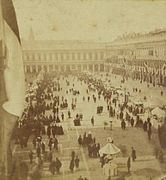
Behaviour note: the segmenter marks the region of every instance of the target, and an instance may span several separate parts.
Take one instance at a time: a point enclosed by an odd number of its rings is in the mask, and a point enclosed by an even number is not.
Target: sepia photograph
[[[166,0],[0,0],[0,180],[166,180]]]

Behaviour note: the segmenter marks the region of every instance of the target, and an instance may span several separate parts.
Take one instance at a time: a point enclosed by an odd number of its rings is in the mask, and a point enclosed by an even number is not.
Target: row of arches
[[[103,72],[104,70],[104,64],[76,64],[78,65],[73,64],[69,65],[70,64],[62,65],[55,65],[51,64],[47,65],[35,65],[31,64],[33,65],[27,65],[23,66],[25,67],[25,72],[28,73],[36,73],[41,71],[42,70],[46,71],[44,72],[60,71],[84,71],[89,70],[87,71],[99,72],[97,71]]]
[[[105,53],[104,51],[90,52],[63,52],[55,53],[43,52],[39,53],[29,52],[24,51],[26,52],[23,52],[23,60],[26,61],[33,61],[37,60],[37,61],[41,60],[42,61],[55,61],[76,60],[95,60],[104,59]]]

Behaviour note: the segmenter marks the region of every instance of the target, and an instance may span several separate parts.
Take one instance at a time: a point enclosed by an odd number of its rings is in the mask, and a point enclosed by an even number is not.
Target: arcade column
[[[27,66],[25,64],[24,68],[24,72],[27,73]]]

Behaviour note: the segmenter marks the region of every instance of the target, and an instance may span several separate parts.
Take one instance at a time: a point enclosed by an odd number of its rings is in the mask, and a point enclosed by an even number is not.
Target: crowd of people
[[[149,117],[145,120],[143,120],[141,116],[145,111],[143,104],[137,104],[131,103],[130,98],[130,92],[125,93],[121,90],[119,91],[118,92],[119,88],[107,88],[103,81],[101,79],[97,79],[92,76],[91,76],[83,74],[79,76],[79,79],[85,83],[88,84],[88,90],[86,91],[90,91],[94,92],[97,91],[98,96],[99,100],[103,95],[103,98],[107,105],[107,109],[109,116],[111,120],[110,125],[112,130],[112,125],[113,119],[119,119],[121,122],[121,126],[122,130],[124,130],[128,127],[134,127],[143,128],[143,130],[148,133],[147,134],[150,141],[151,137],[152,131],[152,125],[150,117]],[[142,91],[135,88],[133,88],[133,92],[135,93],[139,93]],[[91,122],[92,125],[94,125],[94,117],[92,117]],[[103,112],[103,107],[98,107],[100,114],[100,109],[102,109],[101,112]],[[94,96],[93,94],[92,99],[96,99],[95,94]],[[91,98],[88,95],[89,99]],[[96,101],[97,100],[93,101],[96,102]]]
[[[33,137],[32,143],[34,148],[30,150],[29,155],[30,162],[32,165],[35,154],[37,158],[36,163],[41,166],[44,160],[48,160],[50,162],[49,169],[52,174],[59,174],[60,170],[63,165],[59,157],[53,157],[53,152],[56,151],[56,152],[60,151],[59,141],[58,137],[64,135],[64,129],[63,124],[66,119],[71,119],[72,113],[77,107],[77,96],[80,96],[81,92],[75,88],[75,84],[70,82],[66,76],[53,76],[45,75],[44,79],[36,83],[38,87],[33,90],[33,94],[26,98],[27,105],[21,118],[19,119],[14,136],[16,144],[20,144],[21,148],[26,148],[28,144],[30,137]],[[99,100],[103,99],[106,104],[108,114],[111,124],[111,131],[112,129],[112,122],[116,119],[120,121],[122,130],[124,130],[129,127],[135,127],[142,128],[148,135],[149,140],[151,139],[152,129],[152,124],[150,118],[145,121],[142,120],[140,116],[145,110],[142,105],[129,104],[130,93],[128,92],[124,94],[116,89],[108,89],[101,79],[97,79],[84,73],[81,73],[76,76],[78,81],[87,85],[86,95],[83,95],[82,100],[88,102],[92,101],[95,103]],[[79,135],[78,140],[78,144],[80,147],[87,148],[89,158],[99,158],[100,143],[96,142],[96,138],[92,136],[91,132],[85,133],[83,135]],[[72,151],[69,165],[69,169],[72,173],[79,168],[80,160],[74,151]],[[70,105],[68,100],[64,95],[60,95],[64,89],[62,88],[60,78],[62,78],[68,88],[65,91],[66,95],[72,95],[72,101]],[[73,120],[73,126],[81,126],[81,122],[83,119],[84,114],[77,113]],[[105,110],[103,106],[98,106],[96,113],[99,114]],[[134,147],[132,150],[132,156],[133,162],[136,158],[136,153]],[[91,126],[95,126],[95,119],[93,115],[90,120]],[[48,143],[45,141],[44,136],[48,137]],[[133,89],[134,93],[139,93],[140,91]],[[86,179],[81,176],[80,175],[79,180]],[[61,110],[67,110],[67,115]],[[127,163],[130,168],[130,158]]]
[[[95,158],[99,157],[100,143],[96,143],[96,138],[92,136],[92,133],[90,132],[86,133],[86,132],[82,135],[84,136],[79,135],[78,142],[79,146],[86,147],[87,147],[88,150],[88,154],[91,159],[92,157]]]

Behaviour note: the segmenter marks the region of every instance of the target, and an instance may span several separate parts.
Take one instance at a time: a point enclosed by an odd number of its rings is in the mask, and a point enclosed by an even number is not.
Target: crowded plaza
[[[166,180],[166,20],[166,2],[162,1],[102,0],[19,0],[0,0],[0,180]]]
[[[47,73],[42,71],[38,74],[33,74],[27,75],[27,87],[24,112],[18,121],[16,129],[13,135],[13,152],[15,157],[21,161],[25,162],[28,169],[28,173],[31,178],[36,178],[47,179],[55,176],[58,179],[66,179],[70,178],[78,180],[93,179],[107,179],[112,178],[116,179],[131,178],[140,178],[145,179],[154,176],[158,177],[163,172],[159,161],[164,161],[164,153],[160,147],[160,143],[158,139],[163,140],[160,136],[160,131],[165,120],[165,105],[157,104],[157,100],[153,96],[153,107],[149,95],[143,93],[142,83],[130,79],[123,81],[124,79],[116,74],[84,72],[56,73],[57,72]],[[160,92],[159,87],[157,97],[163,98],[165,95]],[[150,87],[144,84],[149,91],[151,91]],[[32,80],[34,78],[30,83],[28,78]]]

